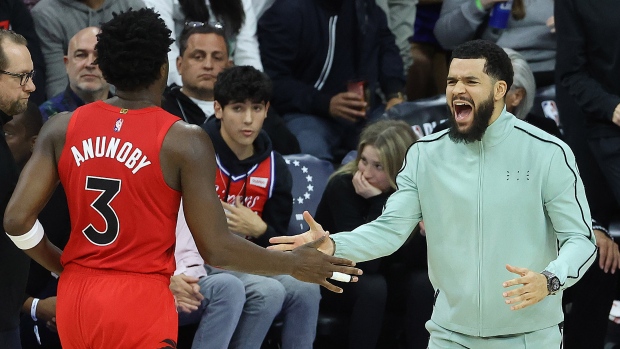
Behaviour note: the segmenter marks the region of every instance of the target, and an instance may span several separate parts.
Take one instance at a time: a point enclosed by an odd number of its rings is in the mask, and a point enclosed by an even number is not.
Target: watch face
[[[550,284],[551,292],[555,292],[559,290],[560,288],[560,283],[558,278],[556,277],[554,277],[550,279]]]

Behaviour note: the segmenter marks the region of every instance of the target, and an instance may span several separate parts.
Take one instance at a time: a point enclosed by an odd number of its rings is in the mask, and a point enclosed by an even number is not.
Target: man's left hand
[[[503,287],[506,288],[517,285],[523,285],[523,286],[504,292],[503,295],[507,304],[511,305],[511,310],[519,310],[540,302],[543,299],[548,295],[547,280],[545,276],[539,272],[535,272],[525,268],[515,267],[510,265],[506,265],[506,269],[511,272],[519,275],[519,277],[514,279],[509,280],[503,283]]]
[[[256,238],[259,237],[265,233],[267,229],[267,225],[261,218],[261,217],[249,208],[243,205],[241,201],[241,196],[237,196],[235,200],[234,206],[222,201],[222,205],[225,210],[229,228],[231,231],[239,233],[243,235]]]
[[[593,229],[596,239],[596,243],[599,250],[599,267],[606,273],[610,272],[614,274],[616,270],[620,268],[620,251],[617,244],[608,236],[603,232],[597,229]]]

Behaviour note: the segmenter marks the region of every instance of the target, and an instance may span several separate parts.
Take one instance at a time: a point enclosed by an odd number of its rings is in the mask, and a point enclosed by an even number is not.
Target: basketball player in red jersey
[[[59,114],[45,124],[37,140],[32,157],[25,167],[6,211],[4,226],[12,240],[31,257],[60,277],[57,302],[57,325],[63,348],[176,348],[177,316],[173,297],[167,287],[174,268],[175,226],[179,204],[182,195],[186,219],[200,253],[209,264],[241,271],[268,275],[289,274],[301,280],[320,284],[333,291],[340,292],[339,288],[326,281],[335,271],[356,275],[362,274],[350,261],[325,255],[315,249],[320,240],[289,253],[269,251],[228,232],[225,216],[214,189],[215,175],[214,149],[206,133],[198,127],[187,124],[159,108],[168,73],[167,51],[170,44],[169,31],[160,17],[149,8],[122,13],[102,26],[97,46],[99,67],[107,81],[116,86],[117,97],[83,106],[72,113]],[[63,253],[49,242],[36,218],[60,179],[66,191],[70,209],[72,229],[70,239]]]

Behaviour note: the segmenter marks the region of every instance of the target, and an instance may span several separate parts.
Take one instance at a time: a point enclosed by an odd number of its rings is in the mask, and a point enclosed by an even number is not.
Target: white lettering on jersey
[[[151,164],[146,155],[144,155],[141,149],[134,147],[132,143],[128,142],[124,142],[119,149],[120,139],[113,137],[106,144],[106,137],[96,137],[94,143],[92,137],[82,141],[82,153],[76,146],[72,146],[71,150],[78,168],[84,162],[90,159],[106,157],[114,159],[123,164],[135,174],[141,169]]]

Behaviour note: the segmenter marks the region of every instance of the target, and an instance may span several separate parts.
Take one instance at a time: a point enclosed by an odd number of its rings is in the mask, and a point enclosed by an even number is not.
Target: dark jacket
[[[616,214],[618,205],[604,175],[589,146],[588,138],[620,137],[620,128],[611,121],[614,109],[620,102],[620,36],[616,35],[620,30],[620,23],[616,18],[620,8],[620,3],[612,0],[588,1],[564,0],[555,3],[554,16],[557,34],[556,91],[556,102],[562,122],[566,143],[570,145],[574,153],[589,201],[592,216],[602,227],[608,227],[612,217]]]
[[[22,0],[0,0],[0,28],[5,29],[10,29],[19,34],[25,37],[28,42],[27,46],[33,62],[36,73],[33,79],[36,89],[31,95],[30,100],[38,105],[46,100],[45,86],[46,76],[44,58],[41,49],[39,39],[35,31],[34,23],[31,15],[28,9]]]
[[[207,117],[199,106],[194,103],[188,96],[181,92],[181,86],[173,84],[164,91],[162,103],[161,107],[168,112],[181,118],[188,123],[198,125],[202,125],[205,121]]]
[[[25,291],[28,274],[30,259],[22,250],[18,249],[10,239],[4,233],[0,233],[0,255],[2,259],[0,266],[0,332],[14,329],[19,326],[19,316],[21,307],[26,298]],[[14,161],[3,134],[0,137],[0,218],[4,218],[4,212],[17,181],[17,168]],[[6,114],[0,111],[0,127],[11,119]]]
[[[271,198],[267,199],[262,214],[262,219],[268,226],[266,232],[258,238],[252,241],[263,247],[269,246],[269,238],[276,236],[285,235],[292,212],[292,177],[282,156],[275,151],[275,168],[274,189]],[[220,121],[215,118],[210,118],[201,127],[206,130],[210,137],[217,155],[222,166],[226,168],[232,176],[245,175],[252,167],[268,158],[272,152],[271,141],[265,132],[262,130],[254,142],[255,155],[243,160],[239,160],[220,135]]]
[[[274,90],[272,104],[280,115],[296,112],[329,117],[329,101],[335,94],[347,91],[347,81],[363,79],[368,81],[370,91],[375,91],[379,86],[385,95],[389,95],[401,91],[404,85],[403,64],[393,35],[388,27],[385,13],[371,0],[288,0],[276,2],[259,20],[257,31],[260,45],[261,58],[265,71],[273,81]],[[373,96],[371,108],[379,104],[379,99]]]
[[[620,128],[611,122],[614,109],[620,102],[620,41],[620,23],[617,19],[617,15],[620,11],[620,3],[614,0],[582,1],[567,0],[556,3],[554,19],[557,30],[557,55],[556,72],[558,79],[557,101],[562,119],[576,117],[585,113],[590,137],[620,137]],[[573,100],[579,108],[573,108]]]

